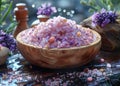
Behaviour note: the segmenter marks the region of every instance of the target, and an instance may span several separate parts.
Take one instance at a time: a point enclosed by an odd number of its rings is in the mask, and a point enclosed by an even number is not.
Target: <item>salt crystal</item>
[[[109,63],[108,62],[106,66],[110,68],[111,68],[111,64]]]
[[[92,77],[88,77],[87,80],[88,81],[90,82],[94,80],[93,79]]]
[[[94,41],[94,37],[92,31],[88,29],[83,28],[85,27],[79,26],[77,25],[76,22],[69,19],[64,18],[64,17],[59,16],[57,17],[52,18],[54,19],[50,19],[46,22],[43,22],[39,24],[39,25],[34,28],[30,30],[29,29],[27,33],[26,31],[22,33],[21,34],[21,38],[25,43],[33,45],[42,47],[42,48],[61,48],[78,47],[88,45]],[[47,47],[46,46],[48,44],[50,45]],[[38,38],[39,36],[39,40]]]
[[[102,58],[99,60],[102,62],[106,61]]]

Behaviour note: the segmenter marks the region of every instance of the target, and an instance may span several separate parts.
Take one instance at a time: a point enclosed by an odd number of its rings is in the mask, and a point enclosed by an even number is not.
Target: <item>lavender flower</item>
[[[44,15],[49,16],[53,13],[57,12],[56,8],[51,6],[51,4],[49,3],[45,3],[41,5],[42,6],[38,8],[37,16],[38,15]]]
[[[12,51],[15,51],[16,49],[16,42],[12,35],[8,34],[7,35],[4,31],[0,30],[0,45],[1,45],[8,48]]]
[[[99,12],[95,13],[92,17],[92,24],[96,26],[97,25],[98,25],[102,27],[103,27],[107,24],[111,23],[115,23],[118,16],[116,13],[117,12],[111,11],[107,11],[104,9],[103,9]]]

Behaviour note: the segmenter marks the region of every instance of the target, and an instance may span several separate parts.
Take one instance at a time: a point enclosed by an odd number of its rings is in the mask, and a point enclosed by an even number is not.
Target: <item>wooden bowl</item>
[[[77,47],[66,48],[62,48],[58,49],[58,48],[49,49],[45,49],[41,48],[31,45],[24,43],[21,39],[20,35],[23,31],[18,34],[16,39],[17,41],[17,45],[19,50],[25,59],[26,59],[31,63],[38,66],[48,68],[52,68],[56,69],[63,68],[68,68],[81,66],[89,62],[94,59],[96,55],[99,51],[101,46],[101,37],[96,31],[90,30],[93,32],[95,39],[95,41],[89,45],[85,46]],[[28,28],[27,30],[29,30]]]

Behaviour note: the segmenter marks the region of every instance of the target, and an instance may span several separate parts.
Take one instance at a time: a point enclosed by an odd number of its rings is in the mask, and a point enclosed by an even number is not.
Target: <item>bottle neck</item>
[[[18,23],[18,27],[21,29],[25,29],[26,28],[27,30],[28,27],[27,20],[21,20],[17,21]]]

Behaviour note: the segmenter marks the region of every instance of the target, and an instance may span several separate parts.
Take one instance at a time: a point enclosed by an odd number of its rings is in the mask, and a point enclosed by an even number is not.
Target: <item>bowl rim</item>
[[[71,50],[76,49],[81,49],[93,46],[94,45],[99,43],[100,42],[101,44],[101,35],[97,32],[96,31],[89,28],[83,27],[86,29],[90,29],[93,33],[94,34],[96,35],[96,38],[93,42],[88,45],[77,47],[63,48],[40,48],[39,46],[35,46],[30,44],[28,44],[24,42],[20,39],[20,34],[25,31],[30,29],[34,29],[35,28],[30,28],[22,31],[17,35],[16,40],[18,42],[26,46],[28,46],[34,48],[46,50],[69,50],[67,49]]]

